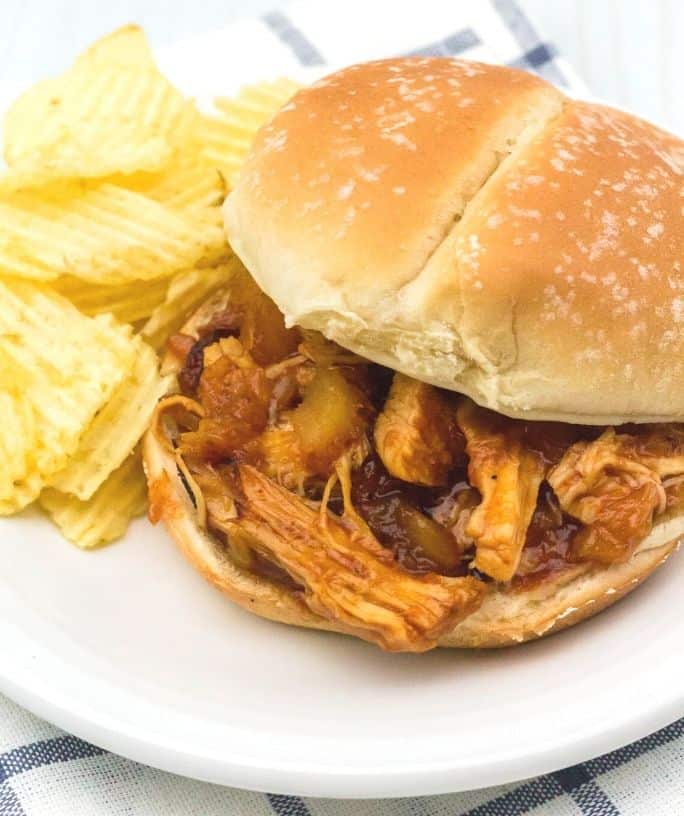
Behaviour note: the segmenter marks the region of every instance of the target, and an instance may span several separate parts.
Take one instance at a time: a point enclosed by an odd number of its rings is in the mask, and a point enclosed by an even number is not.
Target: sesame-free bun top
[[[510,416],[602,424],[630,421],[684,420],[684,142],[633,116],[603,106],[570,100],[539,78],[513,69],[441,58],[403,58],[351,66],[299,92],[258,135],[237,184],[225,203],[226,226],[232,246],[261,286],[279,305],[289,322],[316,329],[350,349],[411,376],[470,395],[476,402]]]

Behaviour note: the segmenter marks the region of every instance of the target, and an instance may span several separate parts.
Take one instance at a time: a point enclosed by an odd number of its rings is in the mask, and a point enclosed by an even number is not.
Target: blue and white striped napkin
[[[252,793],[185,779],[126,760],[64,733],[37,718],[0,696],[0,816],[224,816],[228,814],[299,816],[557,816],[671,816],[684,812],[684,719],[647,738],[605,756],[536,779],[485,790],[425,798],[372,801],[317,800],[273,794]],[[187,57],[182,64],[194,73],[194,87],[206,77],[220,77],[223,85],[208,92],[231,92],[224,82],[237,62],[246,76],[255,79],[302,74],[302,69],[312,70],[395,54],[456,55],[528,69],[571,92],[586,93],[571,68],[543,38],[512,0],[479,0],[475,3],[423,0],[419,3],[400,3],[387,0],[346,0],[337,6],[305,0],[254,19],[246,20],[179,45]],[[182,85],[184,77],[171,77]]]

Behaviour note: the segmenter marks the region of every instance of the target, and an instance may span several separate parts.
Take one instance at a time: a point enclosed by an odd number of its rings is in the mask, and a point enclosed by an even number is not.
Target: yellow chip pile
[[[37,500],[66,537],[82,548],[96,547],[123,535],[131,519],[146,508],[146,489],[139,445],[158,399],[175,385],[170,377],[161,375],[158,353],[198,305],[242,267],[225,240],[220,207],[257,131],[298,88],[286,79],[244,89],[235,100],[219,99],[212,114],[202,113],[159,72],[142,30],[128,25],[93,44],[66,72],[30,87],[9,109],[3,123],[5,170],[0,177],[0,515],[13,514]]]

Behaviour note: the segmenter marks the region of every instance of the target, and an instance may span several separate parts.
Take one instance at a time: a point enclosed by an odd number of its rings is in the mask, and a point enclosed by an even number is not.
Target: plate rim
[[[49,696],[41,686],[51,688],[50,684],[39,682],[43,676],[55,677],[64,664],[76,680],[99,693],[104,701],[109,690],[95,675],[67,663],[62,656],[49,652],[43,644],[22,644],[22,628],[4,621],[0,631],[3,641],[19,659],[13,668],[0,666],[0,692],[37,716],[78,737],[123,757],[168,772],[207,782],[262,792],[289,795],[351,799],[408,797],[454,793],[516,782],[546,774],[591,759],[649,735],[684,716],[684,688],[677,690],[677,683],[670,684],[671,694],[652,700],[631,716],[614,717],[608,724],[598,721],[579,736],[557,737],[552,745],[536,745],[515,755],[490,757],[475,764],[429,761],[427,765],[360,767],[324,767],[309,760],[277,764],[272,757],[262,762],[240,761],[237,756],[242,729],[238,727],[232,734],[234,745],[222,756],[189,752],[168,739],[160,739],[144,733],[133,733],[121,719],[117,728],[107,721],[105,705],[98,707],[96,713],[80,710],[78,694],[69,702]]]

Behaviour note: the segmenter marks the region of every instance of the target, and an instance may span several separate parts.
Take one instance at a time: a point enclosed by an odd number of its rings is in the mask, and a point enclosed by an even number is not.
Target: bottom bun
[[[512,645],[551,634],[573,625],[608,607],[640,584],[677,548],[684,533],[684,514],[661,518],[628,563],[606,567],[587,564],[570,566],[528,589],[510,589],[500,585],[487,595],[480,608],[440,637],[440,647],[485,648]],[[174,456],[153,426],[146,436],[144,447],[144,464],[150,492],[151,507],[155,515],[164,522],[170,534],[192,565],[207,579],[243,608],[273,621],[305,627],[347,633],[336,624],[311,612],[294,591],[239,567],[233,561],[225,545],[201,527],[193,504],[178,473]]]

